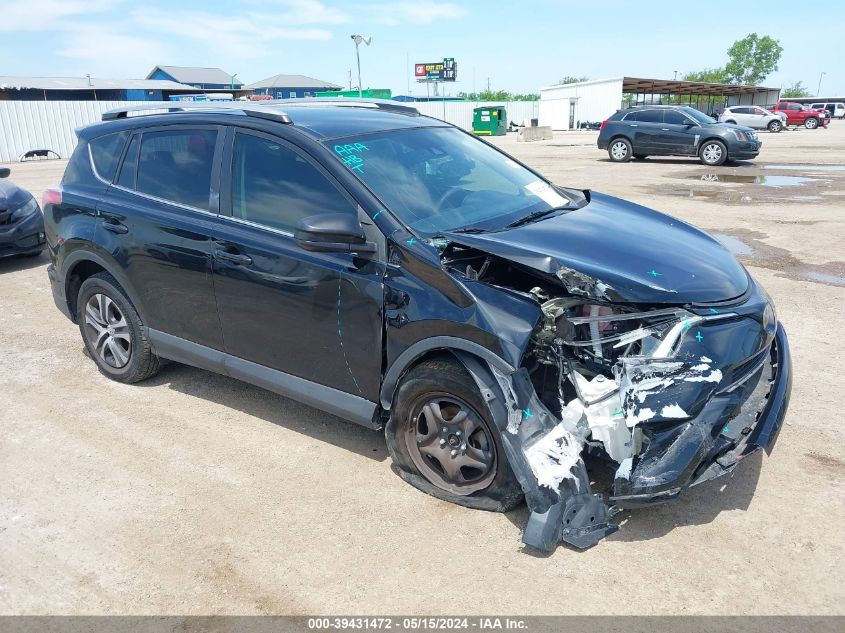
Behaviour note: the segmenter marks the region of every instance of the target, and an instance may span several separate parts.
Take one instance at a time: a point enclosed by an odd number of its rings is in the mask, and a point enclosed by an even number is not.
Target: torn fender
[[[494,367],[488,367],[471,355],[463,352],[454,353],[471,374],[488,404],[499,432],[508,461],[523,490],[531,514],[523,536],[523,543],[544,551],[552,551],[561,540],[579,548],[590,547],[619,528],[610,521],[611,512],[600,496],[592,493],[586,468],[581,456],[584,440],[582,432],[566,420],[559,419],[552,415],[539,399],[524,367],[509,375]]]

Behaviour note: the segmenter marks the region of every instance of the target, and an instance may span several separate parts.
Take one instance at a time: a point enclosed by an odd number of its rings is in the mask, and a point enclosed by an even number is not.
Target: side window
[[[690,120],[683,113],[673,110],[666,110],[664,114],[664,123],[668,124],[679,125],[684,125]]]
[[[799,104],[795,103],[789,105],[789,110],[792,110],[797,111],[801,110],[801,106]]]
[[[663,110],[644,110],[639,113],[638,120],[639,122],[652,123],[662,123],[663,119]]]
[[[116,168],[128,136],[128,132],[119,132],[110,134],[93,139],[89,143],[90,150],[95,169],[99,176],[109,182],[114,179]]]
[[[324,213],[356,213],[356,207],[320,170],[298,153],[280,142],[250,134],[238,132],[235,137],[233,152],[232,177],[232,216],[291,233],[301,218]]]
[[[135,185],[140,141],[140,134],[135,134],[131,140],[119,173],[116,184],[129,189],[135,189]]]
[[[627,122],[634,122],[638,121],[638,117],[639,113],[638,111],[632,111],[625,115],[622,120],[626,121]]]
[[[180,130],[147,132],[142,135],[138,163],[136,190],[167,200],[209,211],[210,186],[217,131],[200,129],[192,130],[178,129]]]

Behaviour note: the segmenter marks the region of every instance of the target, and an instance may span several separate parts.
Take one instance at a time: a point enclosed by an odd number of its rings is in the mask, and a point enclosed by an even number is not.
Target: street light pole
[[[819,82],[818,83],[817,92],[816,97],[820,96],[820,88],[822,81],[823,76],[827,73],[823,71],[820,74]]]
[[[358,76],[358,84],[359,98],[363,97],[362,89],[361,72],[359,48],[360,43],[364,43],[369,46],[373,38],[359,35],[351,35],[351,39],[354,41],[356,49],[356,56]]]

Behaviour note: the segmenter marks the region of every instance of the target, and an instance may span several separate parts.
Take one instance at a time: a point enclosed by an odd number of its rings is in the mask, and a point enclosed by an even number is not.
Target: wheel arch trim
[[[72,297],[68,293],[70,280],[73,272],[80,264],[87,262],[95,263],[101,267],[116,280],[127,295],[138,313],[145,322],[144,309],[129,281],[127,276],[123,273],[120,266],[115,262],[98,253],[86,250],[78,250],[66,256],[62,264],[60,277],[65,291],[65,299],[70,310]]]
[[[406,349],[394,360],[389,369],[385,372],[380,393],[380,404],[385,411],[390,411],[397,387],[401,379],[410,369],[416,365],[418,360],[427,354],[434,351],[442,351],[452,353],[463,365],[462,358],[463,354],[478,358],[495,367],[504,373],[511,374],[516,370],[512,365],[488,349],[477,343],[456,337],[448,336],[435,336],[418,341]]]

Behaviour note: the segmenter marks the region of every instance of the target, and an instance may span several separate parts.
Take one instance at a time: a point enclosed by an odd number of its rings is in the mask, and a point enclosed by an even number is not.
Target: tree
[[[586,76],[577,77],[573,76],[566,76],[558,81],[558,85],[577,83],[587,81],[590,79]]]
[[[700,71],[689,72],[682,76],[682,80],[686,81],[710,83],[728,83],[728,78],[725,68],[719,67],[714,68],[706,68]]]
[[[809,90],[805,87],[801,81],[796,81],[781,90],[780,96],[786,98],[799,98],[811,96]]]
[[[757,85],[770,74],[778,69],[778,63],[783,51],[778,41],[768,36],[759,36],[755,33],[751,33],[746,37],[735,42],[728,50],[729,61],[724,69],[727,78],[730,83],[753,85]]]

